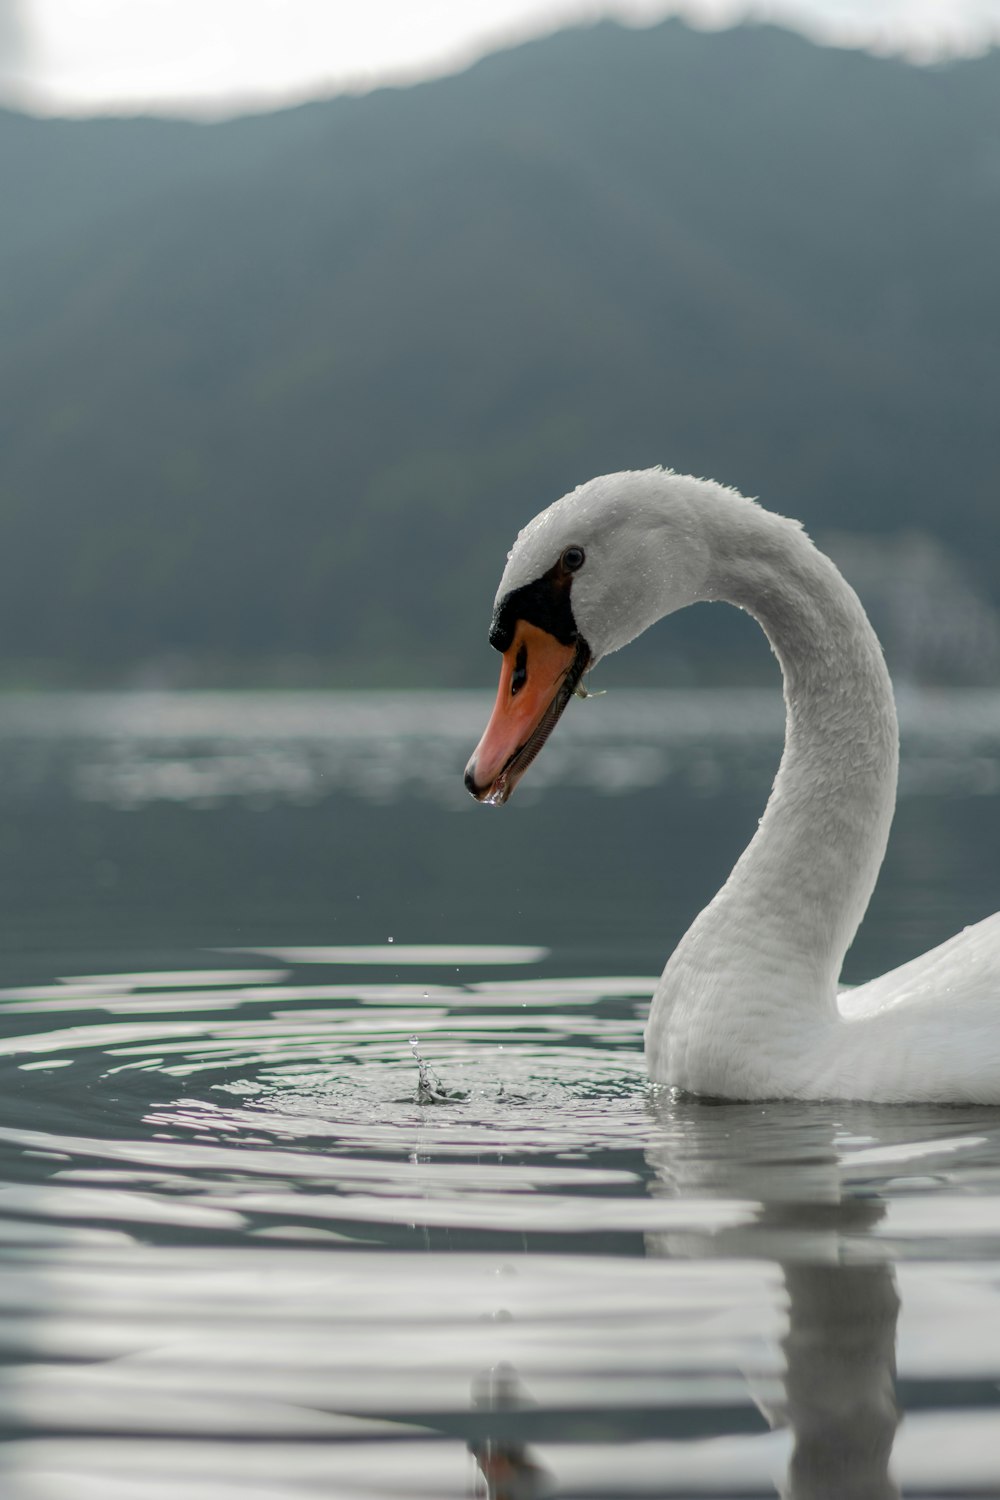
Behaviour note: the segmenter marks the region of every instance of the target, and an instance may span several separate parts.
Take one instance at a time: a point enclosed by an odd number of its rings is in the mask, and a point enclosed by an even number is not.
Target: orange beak
[[[589,660],[589,652],[582,641],[566,646],[545,630],[524,621],[518,621],[511,644],[503,655],[498,695],[489,723],[465,771],[465,785],[476,800],[499,804],[507,800],[520,777],[536,757],[577,686]]]

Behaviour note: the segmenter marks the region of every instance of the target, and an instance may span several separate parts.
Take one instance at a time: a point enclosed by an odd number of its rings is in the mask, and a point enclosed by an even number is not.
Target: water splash
[[[414,1034],[409,1037],[409,1045],[418,1068],[418,1081],[416,1095],[416,1102],[421,1105],[458,1102],[463,1100],[468,1096],[460,1091],[448,1089],[419,1053],[419,1038]]]

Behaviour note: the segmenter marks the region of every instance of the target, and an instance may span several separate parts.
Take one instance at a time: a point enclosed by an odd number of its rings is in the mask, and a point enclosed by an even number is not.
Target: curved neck
[[[760,942],[779,941],[782,967],[795,966],[803,983],[833,993],[843,960],[867,906],[883,858],[895,801],[898,754],[898,732],[891,686],[879,643],[855,594],[833,565],[794,524],[754,507],[750,537],[744,527],[741,555],[715,553],[712,585],[718,596],[746,609],[763,627],[782,669],[786,710],[786,738],[781,764],[759,830],[720,894],[752,911]]]
[[[703,598],[729,601],[753,615],[764,629],[783,671],[787,733],[781,764],[759,829],[718,895],[695,922],[667,966],[657,994],[654,1027],[682,1035],[698,1013],[710,1008],[720,1048],[738,1032],[752,1048],[754,1028],[766,1022],[771,1031],[757,1045],[774,1047],[778,1016],[790,1027],[830,1020],[836,1013],[836,984],[844,956],[869,900],[884,853],[895,800],[898,736],[892,691],[879,643],[853,590],[798,526],[732,493],[723,491],[707,509],[709,563]]]

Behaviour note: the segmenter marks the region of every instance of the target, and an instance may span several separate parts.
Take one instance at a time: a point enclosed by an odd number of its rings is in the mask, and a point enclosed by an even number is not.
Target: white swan
[[[836,992],[842,961],[866,907],[883,857],[895,801],[898,737],[891,686],[877,639],[853,590],[797,524],[718,484],[657,469],[595,478],[543,511],[518,535],[498,589],[490,640],[504,655],[494,715],[466,770],[466,784],[477,800],[503,802],[539,750],[589,665],[629,642],[659,618],[698,600],[725,600],[751,613],[763,627],[782,668],[787,716],[784,754],[759,829],[717,896],[693,923],[666,965],[654,996],[646,1033],[647,1064],[653,1080],[698,1094],[737,1099],[787,1098],[1000,1103],[1000,913],[910,963],[850,992]]]

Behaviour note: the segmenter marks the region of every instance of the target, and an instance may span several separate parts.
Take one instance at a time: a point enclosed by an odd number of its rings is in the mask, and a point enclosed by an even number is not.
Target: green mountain
[[[948,549],[987,598],[1000,600],[1000,421],[997,417],[1000,211],[1000,54],[933,70],[824,47],[768,26],[704,35],[672,20],[647,31],[603,23],[502,52],[454,78],[214,125],[140,119],[65,123],[0,113],[0,644],[8,672],[91,682],[134,672],[147,659],[178,656],[196,672],[253,680],[298,657],[332,681],[421,683],[489,681],[494,665],[483,643],[494,589],[513,532],[544,503],[593,473],[660,462],[729,481],[822,532],[924,532]],[[745,638],[700,610],[694,636],[716,653]]]

